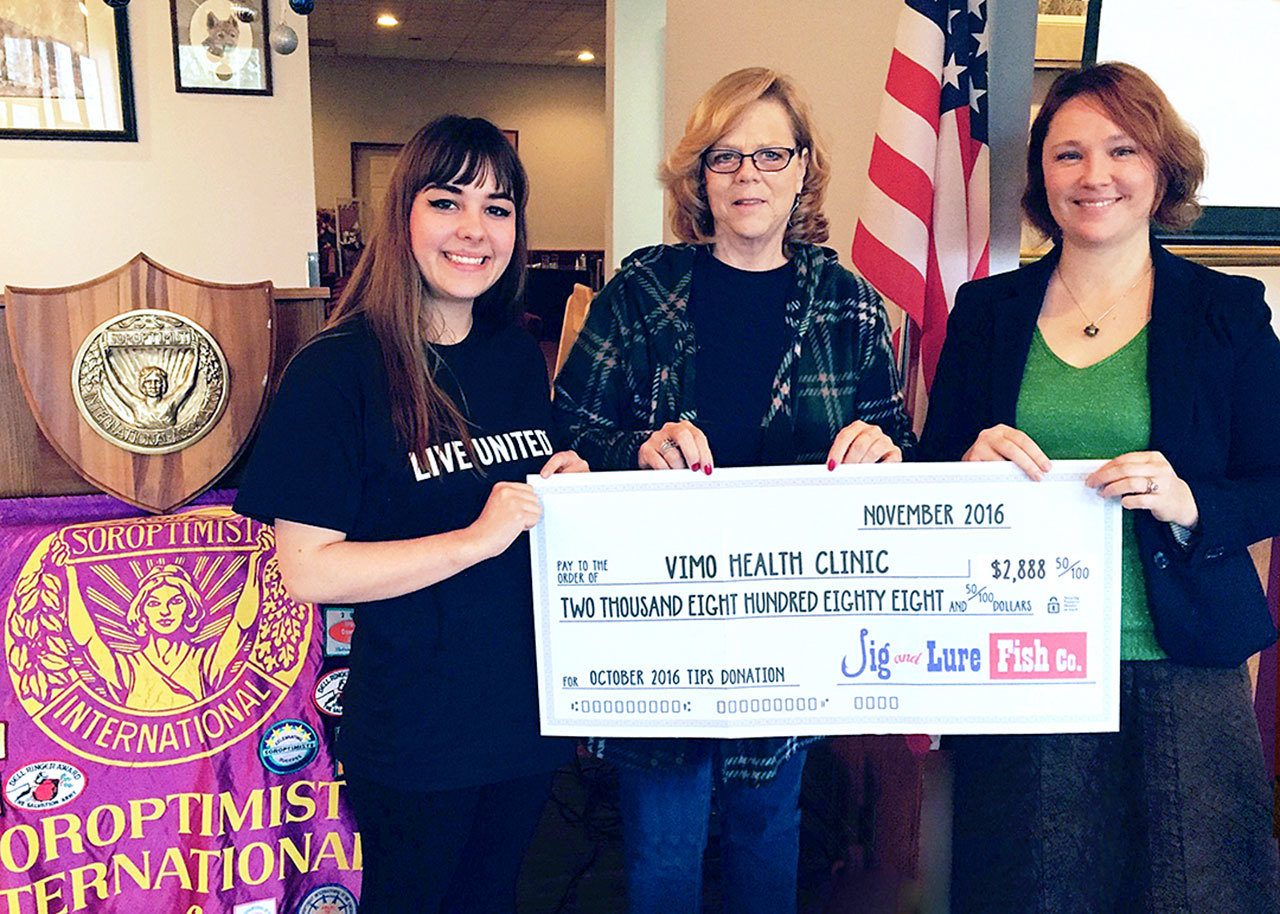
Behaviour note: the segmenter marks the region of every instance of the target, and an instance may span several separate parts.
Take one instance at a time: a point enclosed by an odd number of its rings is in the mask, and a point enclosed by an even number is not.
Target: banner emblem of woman
[[[284,591],[273,553],[273,530],[218,506],[165,517],[69,526],[42,539],[26,561],[6,606],[4,645],[14,692],[34,722],[53,740],[80,756],[114,765],[166,766],[208,756],[255,732],[280,704],[302,669],[311,636],[313,606],[293,601]]]

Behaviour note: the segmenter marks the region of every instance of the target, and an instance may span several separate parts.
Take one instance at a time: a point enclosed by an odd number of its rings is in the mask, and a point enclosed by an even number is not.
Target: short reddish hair
[[[1156,167],[1156,204],[1150,218],[1165,229],[1186,229],[1200,216],[1201,208],[1195,197],[1205,173],[1205,156],[1196,134],[1178,115],[1163,92],[1145,72],[1127,63],[1104,63],[1060,75],[1051,86],[1031,128],[1027,159],[1027,184],[1021,203],[1028,220],[1045,236],[1057,239],[1061,233],[1048,205],[1042,161],[1044,141],[1053,118],[1066,102],[1078,96],[1087,96],[1134,139]]]

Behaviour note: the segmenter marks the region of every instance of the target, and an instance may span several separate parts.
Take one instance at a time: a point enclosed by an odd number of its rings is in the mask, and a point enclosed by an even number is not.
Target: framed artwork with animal
[[[269,31],[267,4],[264,0],[170,0],[176,90],[180,92],[272,95],[270,51],[267,38]]]

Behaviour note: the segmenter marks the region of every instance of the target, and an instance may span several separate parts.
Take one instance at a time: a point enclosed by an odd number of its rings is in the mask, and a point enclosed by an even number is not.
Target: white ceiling
[[[311,55],[394,57],[426,60],[583,66],[604,66],[606,0],[317,0],[308,25]],[[384,11],[393,14],[402,23],[392,30],[375,25],[375,18]],[[586,47],[597,55],[593,64],[578,63],[575,56]],[[295,18],[290,11],[285,19]]]

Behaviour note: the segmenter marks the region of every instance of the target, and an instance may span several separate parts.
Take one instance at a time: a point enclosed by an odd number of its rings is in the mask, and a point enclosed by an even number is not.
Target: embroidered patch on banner
[[[325,615],[325,630],[326,634],[325,657],[347,656],[350,652],[352,635],[355,625],[353,618],[354,612],[351,608],[335,607],[326,607],[324,611]]]
[[[313,696],[317,708],[324,714],[335,717],[339,717],[343,714],[342,701],[342,695],[348,676],[349,668],[340,668],[332,671],[322,677],[315,685]]]
[[[264,767],[270,772],[280,775],[289,774],[300,770],[315,760],[319,747],[319,741],[315,730],[305,722],[297,719],[287,719],[272,724],[263,735],[259,744],[259,757]]]
[[[55,742],[82,758],[125,767],[168,766],[211,755],[257,731],[281,703],[303,666],[311,635],[312,604],[294,602],[285,591],[272,550],[273,530],[219,506],[172,516],[70,525],[40,541],[23,565],[4,616],[4,648],[14,692],[33,721]]]
[[[314,889],[305,896],[296,910],[296,914],[356,914],[357,906],[355,896],[345,887],[335,884],[329,884]]]
[[[269,898],[235,905],[232,914],[278,914],[277,900],[274,898]]]
[[[71,802],[82,794],[86,785],[86,777],[80,769],[69,763],[58,761],[44,761],[28,765],[14,772],[4,784],[4,795],[9,804],[18,808],[31,811],[42,811],[56,808]]]

